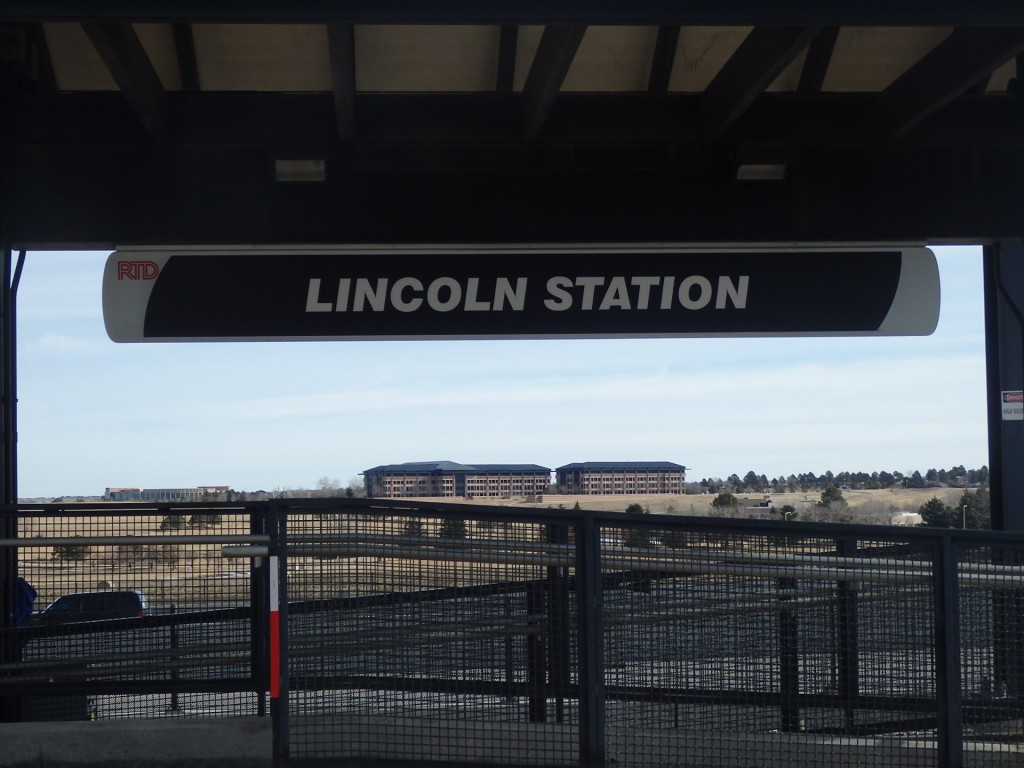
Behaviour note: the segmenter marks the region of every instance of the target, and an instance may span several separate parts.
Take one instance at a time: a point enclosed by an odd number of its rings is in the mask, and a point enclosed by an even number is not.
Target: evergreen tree
[[[159,526],[161,530],[176,530],[186,528],[186,521],[184,515],[177,513],[171,513],[164,517]]]
[[[919,508],[919,513],[922,519],[921,525],[935,527],[952,527],[955,511],[935,496]]]
[[[842,492],[836,485],[830,484],[821,492],[821,499],[817,506],[830,507],[834,504],[841,502],[845,502]]]
[[[952,510],[957,519],[953,527],[963,527],[966,516],[966,527],[970,529],[989,529],[991,525],[991,506],[988,486],[982,485],[974,492],[965,490],[958,501],[956,507]]]
[[[437,534],[439,538],[456,539],[465,539],[467,535],[467,527],[465,521],[460,519],[444,519],[440,525]]]
[[[711,503],[712,507],[719,510],[723,510],[727,509],[734,510],[739,507],[739,501],[734,494],[727,492],[722,492]]]
[[[188,525],[192,527],[206,527],[215,525],[222,522],[222,515],[218,513],[195,513],[189,518]]]

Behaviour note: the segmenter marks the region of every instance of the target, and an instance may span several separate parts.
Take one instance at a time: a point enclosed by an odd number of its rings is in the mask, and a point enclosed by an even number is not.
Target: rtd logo
[[[153,280],[159,275],[159,267],[155,262],[149,261],[117,261],[117,280]]]

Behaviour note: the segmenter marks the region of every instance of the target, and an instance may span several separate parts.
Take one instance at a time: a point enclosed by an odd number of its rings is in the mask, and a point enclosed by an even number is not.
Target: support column
[[[5,512],[9,513],[17,499],[16,480],[16,414],[14,338],[15,334],[14,305],[15,290],[12,251],[5,242],[0,267],[0,369],[0,503]],[[12,628],[14,624],[14,589],[18,572],[17,549],[3,546],[0,550],[0,630]],[[0,721],[20,721],[20,701],[16,698],[0,698]],[[16,662],[20,660],[21,645],[13,641],[0,642],[0,662]],[[18,532],[17,516],[5,514],[0,519],[0,537],[16,539]]]
[[[1004,531],[1024,531],[1024,422],[1018,409],[1024,406],[1016,394],[1024,391],[1024,245],[1000,243],[985,248],[984,261],[986,346],[992,529]],[[993,592],[993,689],[1018,699],[1024,692],[1024,590],[1000,591]],[[995,562],[1017,565],[1021,559],[1016,550],[995,550],[992,555]]]
[[[993,530],[1024,531],[1024,420],[1017,418],[1008,410],[1014,406],[1012,393],[1024,392],[1024,245],[1002,243],[984,248],[985,315],[988,407],[989,461],[991,488],[992,524]]]

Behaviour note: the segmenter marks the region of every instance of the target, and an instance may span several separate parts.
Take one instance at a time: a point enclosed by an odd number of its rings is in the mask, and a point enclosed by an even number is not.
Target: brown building
[[[584,462],[569,464],[556,469],[556,483],[559,493],[571,495],[610,495],[683,494],[685,489],[685,467],[671,462]]]
[[[362,472],[368,498],[439,497],[492,497],[503,498],[538,495],[548,492],[551,480],[551,469],[533,464],[489,464],[465,465],[448,461],[414,462],[379,466]]]

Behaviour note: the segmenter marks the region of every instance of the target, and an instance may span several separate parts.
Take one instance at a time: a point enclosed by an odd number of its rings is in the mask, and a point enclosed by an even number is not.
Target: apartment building
[[[556,468],[556,485],[559,493],[571,495],[630,495],[653,494],[683,494],[685,489],[685,467],[672,462],[657,461],[653,462],[581,462],[569,464]]]
[[[362,473],[368,498],[441,497],[489,497],[504,498],[539,495],[548,492],[551,480],[551,469],[533,464],[484,464],[466,465],[450,461],[412,462],[379,466],[366,470]]]

